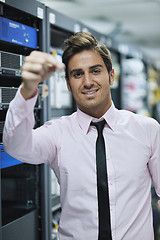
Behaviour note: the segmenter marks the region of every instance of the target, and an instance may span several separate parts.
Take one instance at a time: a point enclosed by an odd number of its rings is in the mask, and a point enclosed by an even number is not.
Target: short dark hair
[[[62,58],[62,61],[65,65],[66,66],[65,71],[66,78],[69,79],[68,70],[68,65],[70,58],[76,54],[81,52],[84,50],[93,50],[100,54],[105,64],[108,71],[109,73],[112,69],[112,63],[111,56],[110,52],[104,44],[99,41],[89,32],[77,32],[66,40],[65,43],[67,47],[66,48],[64,51]]]

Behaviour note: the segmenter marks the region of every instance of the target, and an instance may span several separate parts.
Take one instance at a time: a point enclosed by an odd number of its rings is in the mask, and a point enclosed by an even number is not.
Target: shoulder
[[[149,130],[149,129],[153,130],[154,129],[158,131],[160,128],[160,124],[154,119],[153,118],[138,114],[136,114],[132,112],[125,110],[118,110],[120,116],[119,120],[122,124],[125,123],[133,126],[134,127],[140,128],[145,130]]]
[[[62,116],[58,118],[54,118],[46,122],[44,125],[45,126],[50,128],[55,127],[56,130],[57,128],[57,130],[62,128],[63,130],[68,126],[72,125],[75,121],[76,117],[74,116],[76,116],[76,112],[73,113],[73,114],[66,116]]]

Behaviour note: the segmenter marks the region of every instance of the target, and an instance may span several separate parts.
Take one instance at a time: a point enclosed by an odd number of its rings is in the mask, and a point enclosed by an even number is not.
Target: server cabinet
[[[49,212],[50,208],[48,200],[49,189],[48,182],[49,184],[48,174],[49,170],[46,165],[31,165],[19,162],[18,160],[13,158],[3,151],[2,134],[5,118],[9,103],[13,98],[22,80],[21,77],[21,68],[25,57],[33,50],[37,50],[46,51],[45,32],[45,6],[42,4],[33,0],[24,1],[16,0],[7,0],[0,3],[0,57],[1,61],[0,62],[0,165],[1,180],[0,203],[0,239],[5,240],[18,240],[22,239],[27,240],[46,240],[50,240],[50,235],[51,224]],[[35,127],[40,126],[47,119],[46,114],[46,101],[40,97],[34,110],[36,122]]]
[[[1,200],[0,202],[0,239],[2,239],[2,227],[1,229],[2,223],[2,219],[1,221],[2,217],[2,213],[1,206]],[[1,180],[0,182],[0,200],[1,198]],[[0,180],[1,178],[1,169],[0,171]]]

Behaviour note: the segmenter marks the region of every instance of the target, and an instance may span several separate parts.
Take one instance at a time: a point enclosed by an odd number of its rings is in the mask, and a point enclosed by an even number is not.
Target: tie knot
[[[91,125],[96,127],[98,132],[99,132],[99,133],[103,131],[104,126],[106,122],[107,121],[103,120],[99,122],[91,122]]]

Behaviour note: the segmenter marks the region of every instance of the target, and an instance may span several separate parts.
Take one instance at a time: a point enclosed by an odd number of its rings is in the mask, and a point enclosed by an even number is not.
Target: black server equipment
[[[25,57],[30,54],[31,51],[36,50],[46,51],[45,32],[45,6],[37,1],[31,0],[26,1],[14,0],[7,0],[4,2],[0,2],[0,172],[1,176],[0,180],[1,184],[0,193],[0,239],[5,240],[42,240],[51,240],[51,219],[48,210],[50,207],[47,200],[49,188],[48,185],[48,167],[44,165],[31,165],[21,162],[7,154],[4,150],[2,140],[2,135],[5,118],[10,102],[14,97],[22,81],[21,76],[22,67]],[[40,126],[46,119],[46,102],[40,94],[34,109],[35,118],[36,120],[35,127]],[[43,87],[39,86],[41,93]]]
[[[0,52],[0,74],[3,75],[19,76],[20,78],[21,74],[22,67],[24,60],[24,56],[22,55],[15,54],[7,52],[1,51]]]

